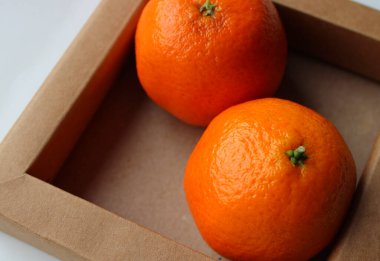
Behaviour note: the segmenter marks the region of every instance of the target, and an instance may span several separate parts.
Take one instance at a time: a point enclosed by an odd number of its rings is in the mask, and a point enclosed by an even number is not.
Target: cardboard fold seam
[[[20,222],[5,215],[3,211],[0,211],[0,226],[3,231],[34,246],[38,248],[42,249],[48,253],[54,255],[58,255],[64,258],[70,256],[70,260],[89,260],[72,251],[72,250],[63,246],[43,235],[37,233],[37,232],[30,230]],[[23,179],[26,179],[28,175],[27,174],[23,174],[15,178],[0,183],[0,190],[7,186],[11,183],[17,183]]]
[[[16,174],[14,175],[13,175],[10,177],[2,179],[0,179],[0,186],[5,185],[5,184],[13,181],[23,177],[26,174]],[[0,177],[3,177],[3,175],[0,175]],[[0,214],[1,216],[1,212]]]

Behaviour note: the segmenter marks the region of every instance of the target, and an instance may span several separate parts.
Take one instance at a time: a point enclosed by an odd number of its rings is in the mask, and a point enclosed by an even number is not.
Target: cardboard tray
[[[119,0],[103,0],[81,32],[30,103],[0,146],[0,229],[65,260],[203,260],[220,257],[202,241],[186,206],[182,186],[183,172],[187,158],[201,134],[203,129],[185,125],[156,106],[145,96],[137,80],[131,47],[135,25],[145,1]],[[380,140],[375,143],[377,133],[380,128],[380,87],[378,83],[291,50],[285,77],[277,96],[291,99],[315,109],[335,123],[352,150],[360,174],[366,165],[349,218],[337,241],[318,258],[336,260],[374,260],[380,257],[379,241],[380,227],[377,223],[380,218]],[[285,24],[291,45],[302,51],[374,79],[379,79],[380,31],[380,13],[345,0],[327,1],[275,0]],[[355,14],[355,23],[346,17]]]

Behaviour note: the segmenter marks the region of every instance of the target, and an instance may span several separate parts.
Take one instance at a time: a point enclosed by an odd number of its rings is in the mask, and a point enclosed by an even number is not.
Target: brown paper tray
[[[136,23],[143,1],[108,0],[101,3],[80,34],[61,60],[0,146],[0,229],[24,240],[60,258],[67,260],[199,260],[220,257],[202,241],[186,206],[182,186],[183,172],[187,158],[203,129],[183,124],[156,106],[146,97],[137,80],[132,52],[128,52]],[[380,126],[380,91],[379,84],[325,63],[292,51],[289,56],[287,71],[278,96],[291,99],[315,109],[334,122],[345,138],[354,155],[359,173],[363,170]],[[380,203],[378,199],[380,143],[378,141],[359,187],[351,217],[339,239],[326,254],[333,260],[373,260],[380,257],[378,234],[380,227],[375,224],[380,217]],[[316,7],[296,1],[276,0],[290,36],[290,42],[297,46],[302,42],[294,36],[294,25],[300,15],[326,23],[325,19],[316,18]],[[334,55],[322,57],[317,49],[299,48],[304,51],[373,78],[371,73],[356,70],[357,62],[338,60]],[[336,18],[330,17],[333,30],[346,30],[348,25],[332,23]],[[358,6],[337,1],[345,10]],[[364,42],[374,31],[359,37]],[[364,8],[378,19],[379,13]]]

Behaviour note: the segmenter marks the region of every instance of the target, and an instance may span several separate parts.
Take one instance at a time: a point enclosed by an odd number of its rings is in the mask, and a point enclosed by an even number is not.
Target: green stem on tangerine
[[[200,7],[199,11],[205,16],[210,16],[214,15],[214,10],[217,5],[215,4],[211,4],[210,0],[206,0],[206,2]]]
[[[306,150],[304,146],[300,146],[294,150],[289,150],[285,153],[288,157],[290,160],[292,165],[295,166],[301,165],[302,166],[304,165],[304,161],[309,157],[306,154]]]

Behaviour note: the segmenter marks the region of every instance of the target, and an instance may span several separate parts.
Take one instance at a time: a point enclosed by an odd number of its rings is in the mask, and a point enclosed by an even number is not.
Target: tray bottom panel
[[[154,104],[146,97],[137,80],[134,62],[131,56],[123,74],[108,95],[60,171],[54,182],[56,186],[159,233],[178,242],[216,258],[220,257],[208,247],[202,239],[197,230],[187,207],[183,190],[183,174],[187,159],[203,130],[180,122]],[[328,118],[338,127],[352,151],[357,164],[358,174],[362,171],[380,126],[380,88],[379,84],[299,54],[290,53],[287,71],[278,95],[299,102],[316,110]]]

